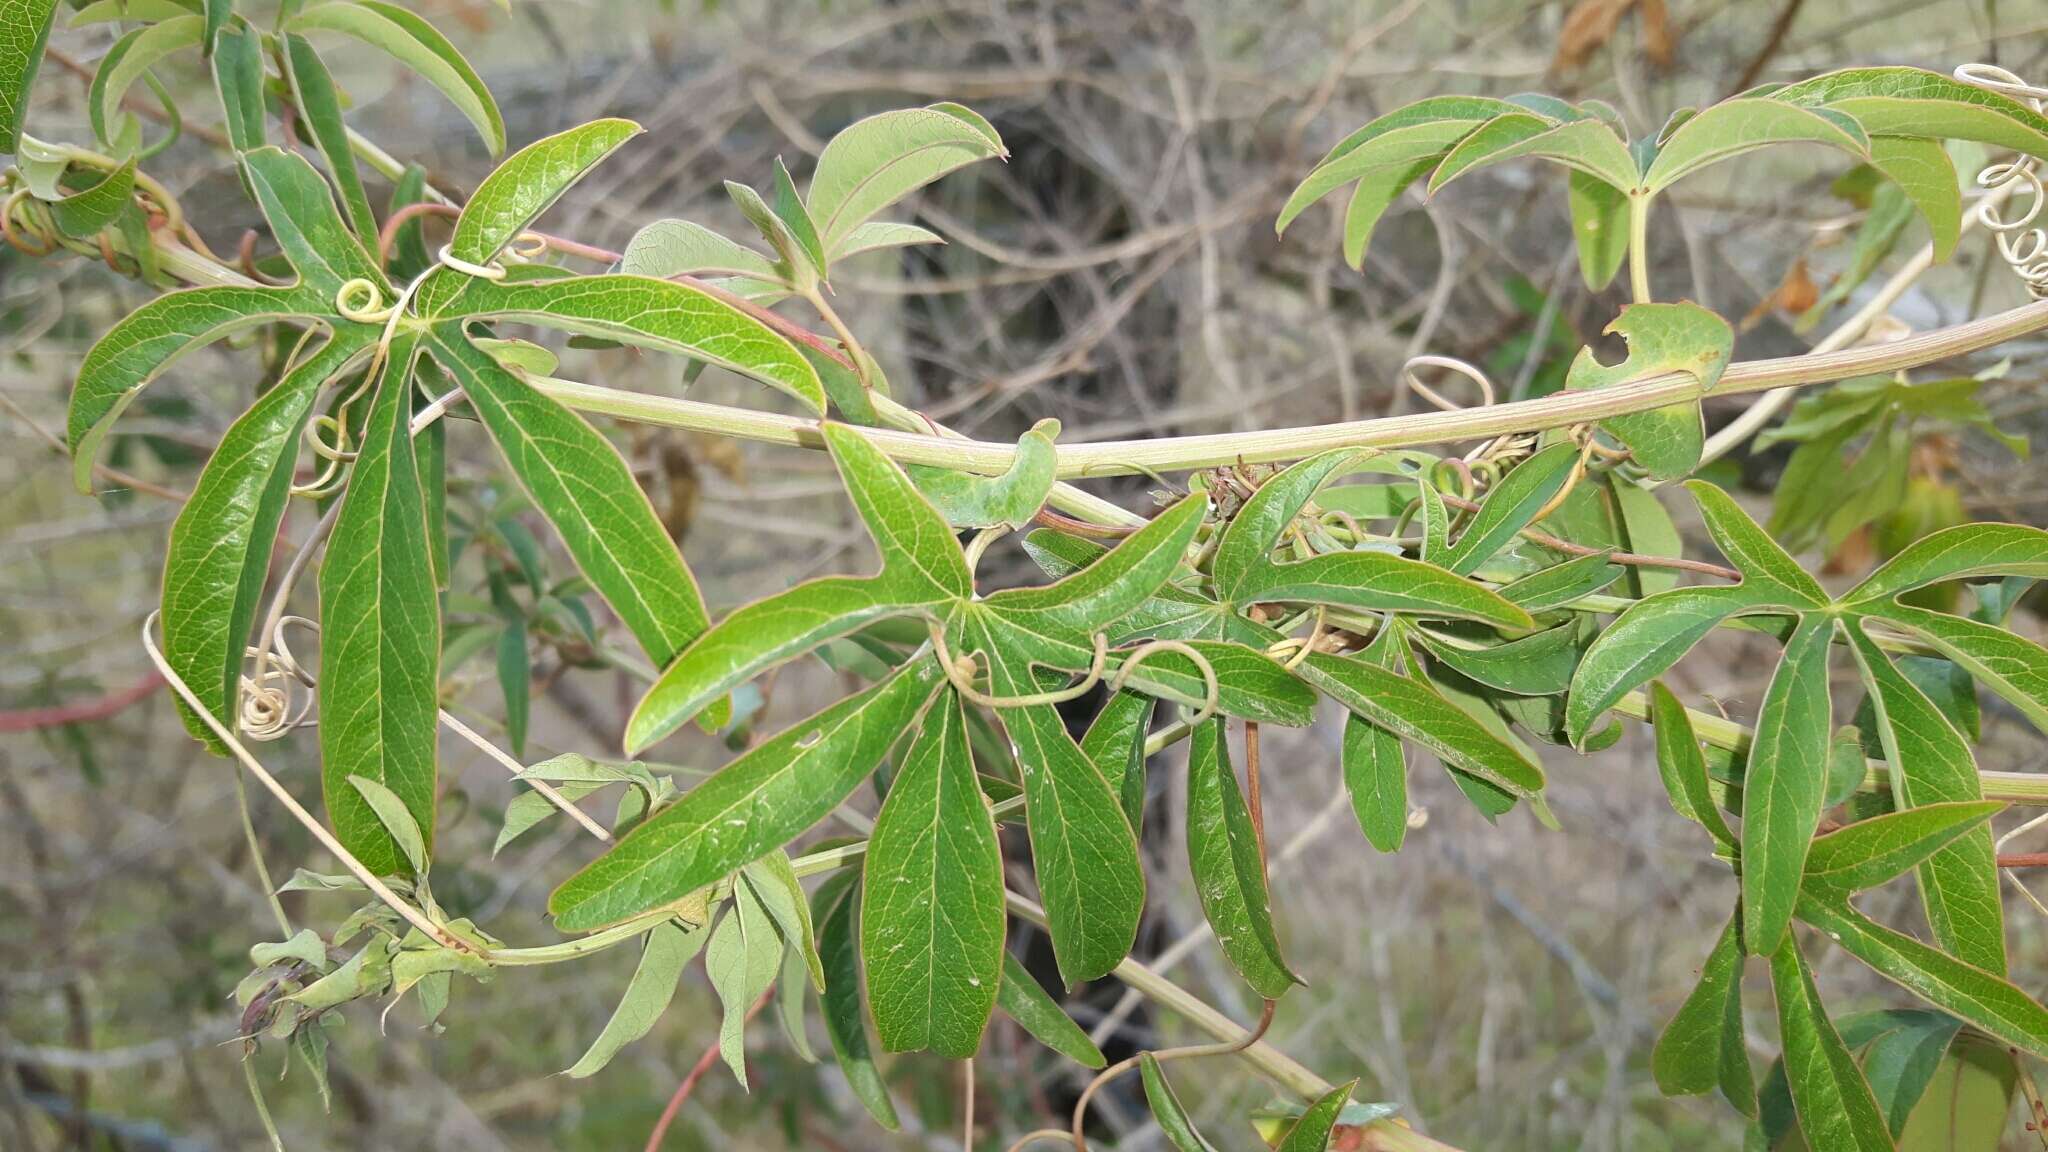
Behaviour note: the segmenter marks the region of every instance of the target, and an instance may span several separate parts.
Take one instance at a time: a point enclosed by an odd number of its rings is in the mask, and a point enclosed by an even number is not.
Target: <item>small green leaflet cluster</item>
[[[1706,167],[1776,143],[1818,143],[1846,153],[1897,184],[1931,227],[1937,260],[1946,259],[1959,237],[1962,204],[1955,169],[1940,142],[1947,139],[1975,141],[2033,156],[2048,156],[2048,119],[2019,101],[1923,69],[1888,67],[1841,70],[1789,85],[1762,86],[1702,110],[1682,109],[1653,137],[1630,140],[1618,112],[1598,100],[1576,104],[1534,93],[1503,99],[1461,96],[1432,97],[1390,112],[1338,142],[1295,190],[1277,218],[1282,231],[1306,209],[1346,185],[1354,188],[1342,222],[1346,262],[1359,268],[1376,224],[1405,188],[1426,176],[1431,195],[1450,181],[1490,165],[1530,156],[1568,168],[1571,213],[1583,278],[1596,291],[1610,282],[1631,250],[1630,220],[1671,184]]]

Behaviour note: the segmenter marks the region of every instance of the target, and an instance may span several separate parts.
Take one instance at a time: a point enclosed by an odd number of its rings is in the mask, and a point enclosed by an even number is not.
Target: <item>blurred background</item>
[[[2048,80],[2048,6],[2004,0],[1527,0],[779,3],[430,0],[416,5],[470,56],[503,105],[513,147],[600,115],[631,116],[648,131],[573,191],[544,223],[553,232],[617,250],[646,221],[674,215],[743,235],[720,181],[765,182],[777,154],[801,175],[824,138],[863,113],[944,99],[967,103],[997,124],[1013,156],[945,179],[915,205],[948,247],[872,257],[835,283],[842,310],[908,402],[978,438],[1013,439],[1040,417],[1058,417],[1068,442],[1285,426],[1382,415],[1421,404],[1394,382],[1407,357],[1433,351],[1482,363],[1511,398],[1550,391],[1623,302],[1580,283],[1558,173],[1526,164],[1486,170],[1426,204],[1411,192],[1382,223],[1362,274],[1341,264],[1336,211],[1319,207],[1278,240],[1271,223],[1288,190],[1333,142],[1378,114],[1428,94],[1540,91],[1609,101],[1640,135],[1682,106],[1848,64],[1999,64]],[[249,945],[276,935],[236,818],[234,770],[187,739],[136,640],[157,596],[166,528],[211,444],[252,395],[257,353],[222,347],[181,362],[122,423],[111,460],[142,483],[96,500],[78,495],[50,442],[84,349],[152,290],[75,257],[37,261],[0,249],[0,1147],[221,1150],[264,1146],[230,1038]],[[1376,856],[1359,835],[1340,787],[1335,716],[1310,731],[1266,734],[1266,802],[1283,941],[1309,986],[1287,997],[1271,1037],[1285,1052],[1463,1149],[1719,1149],[1741,1145],[1738,1119],[1716,1099],[1665,1100],[1649,1079],[1648,1052],[1731,906],[1733,880],[1663,800],[1643,728],[1593,759],[1548,754],[1556,832],[1518,810],[1491,828],[1421,763],[1413,776],[1419,826],[1398,856]],[[618,949],[585,963],[514,971],[459,989],[439,1028],[359,1009],[335,1036],[332,1112],[274,1044],[255,1066],[292,1149],[634,1149],[718,1027],[715,1000],[694,966],[663,1022],[591,1081],[559,1076],[608,1017],[634,960]],[[1779,149],[1710,170],[1660,201],[1652,275],[1660,299],[1692,298],[1741,323],[1738,359],[1799,353],[1825,331],[1795,321],[1854,263],[1869,200],[1837,182],[1847,164],[1818,150]],[[618,433],[703,585],[714,612],[818,573],[864,570],[871,554],[821,455],[624,428]],[[959,1067],[918,1057],[889,1065],[906,1132],[890,1136],[865,1121],[832,1064],[807,1065],[765,1020],[752,1029],[753,1094],[714,1070],[668,1137],[669,1149],[958,1147]],[[490,855],[511,785],[468,746],[445,742],[437,895],[514,943],[546,943],[545,894],[591,852],[570,827],[549,827]],[[329,53],[360,130],[452,191],[471,188],[491,164],[460,115],[430,88],[366,50]],[[1180,749],[1154,762],[1146,842],[1154,893],[1139,953],[1239,1020],[1257,1008],[1207,940],[1179,850]],[[1975,431],[1933,428],[1913,442],[1915,497],[1941,516],[2045,522],[2040,469]],[[536,636],[528,755],[614,752],[638,684]],[[1086,1077],[998,1020],[979,1066],[984,1148],[1062,1117]],[[1884,331],[1924,330],[2016,304],[2020,290],[1977,237],[1903,296]],[[220,252],[260,221],[215,150],[192,132],[153,166]],[[85,79],[114,36],[105,26],[55,34],[30,123],[45,139],[83,139]],[[573,572],[536,519],[518,509],[479,429],[458,423],[450,440],[459,513],[537,535],[557,576]],[[1674,685],[1740,719],[1752,715],[1772,661],[1770,641],[1718,638],[1676,670]],[[1213,1060],[1176,1071],[1183,1099],[1223,1148],[1257,1146],[1244,1116],[1271,1095],[1244,1067]],[[2042,339],[1945,367],[1992,374],[1981,395],[2006,432],[2041,427]],[[1190,1036],[1183,1024],[1091,986],[1069,1003],[1113,1057]],[[669,395],[685,388],[675,360],[565,347],[562,375]],[[769,689],[761,730],[805,716],[845,685],[809,661]],[[290,818],[259,796],[253,816],[271,867],[333,869]],[[1101,1134],[1124,1148],[1165,1148],[1129,1078],[1100,1100]],[[2039,770],[2039,735],[1986,702],[1983,768]],[[504,712],[488,654],[449,672],[451,708],[483,725]],[[2048,957],[2044,921],[2014,895],[2014,979],[2039,994]],[[1819,976],[1838,1012],[1898,1000],[1836,955]],[[1762,517],[1787,457],[1780,446],[1722,474]],[[1869,567],[1887,520],[1816,543],[1844,579]],[[316,742],[307,732],[265,753],[302,796],[317,791]],[[201,125],[219,115],[189,56],[157,70]],[[758,408],[778,398],[713,370],[689,394]],[[731,754],[701,735],[659,750],[687,772],[713,769]],[[344,897],[292,894],[294,917],[330,926],[352,907]],[[982,565],[994,584],[1026,578],[1029,562],[1008,542]],[[1126,479],[1091,486],[1133,507],[1149,507],[1151,482]],[[1925,241],[1913,220],[1877,280]],[[1749,1009],[1768,1038],[1769,995],[1759,983]],[[1884,892],[1875,910],[1898,917],[1911,894]],[[1689,529],[1690,501],[1665,499]]]

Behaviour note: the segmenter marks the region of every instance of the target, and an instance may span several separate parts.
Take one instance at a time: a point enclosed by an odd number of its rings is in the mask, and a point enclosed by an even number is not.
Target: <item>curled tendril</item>
[[[49,228],[46,221],[37,219],[34,213],[38,204],[27,188],[15,190],[0,208],[0,233],[11,247],[31,258],[40,258],[54,253],[61,245],[53,229]]]
[[[972,682],[979,671],[978,661],[971,653],[964,653],[954,656],[947,647],[943,626],[934,620],[930,628],[931,641],[941,668],[949,682],[962,697],[976,704],[993,708],[1015,708],[1063,703],[1081,697],[1100,683],[1107,660],[1107,636],[1099,632],[1094,635],[1094,654],[1091,666],[1081,681],[1067,688],[1018,696],[1000,697],[981,692]]]
[[[486,264],[479,264],[454,256],[449,245],[443,245],[435,255],[439,264],[475,277],[492,281],[502,281],[510,273],[505,262],[524,263],[537,259],[548,251],[550,243],[548,237],[527,230],[516,236],[497,258]]]
[[[338,314],[354,322],[370,324],[386,322],[390,317],[394,308],[384,302],[382,292],[376,283],[366,278],[358,277],[346,281],[339,286],[334,297],[334,306]]]
[[[1265,651],[1269,657],[1278,660],[1285,658],[1283,666],[1290,671],[1296,669],[1314,649],[1324,634],[1326,619],[1326,606],[1317,605],[1310,633],[1304,637],[1286,637],[1269,646]]]
[[[496,261],[488,264],[481,265],[453,256],[448,245],[444,245],[436,252],[439,263],[457,271],[482,279],[494,281],[503,280],[508,274],[508,270],[503,264]]]
[[[1132,674],[1150,657],[1164,651],[1174,651],[1186,657],[1195,664],[1204,681],[1205,693],[1202,708],[1186,721],[1191,725],[1197,725],[1215,715],[1220,705],[1220,694],[1218,678],[1214,667],[1201,652],[1186,642],[1170,639],[1154,639],[1143,644],[1132,651],[1110,680],[1107,687],[1112,695],[1121,691]]]
[[[2008,195],[2023,195],[2028,198],[2026,210],[2016,217],[2005,217],[1990,199],[1977,205],[1977,219],[1993,236],[2000,254],[2035,299],[2048,299],[2048,228],[2036,225],[2048,200],[2036,157],[2023,156],[1985,166],[1976,176],[1976,185],[1989,191],[2005,190]],[[1959,66],[1953,74],[1958,81],[2014,98],[2040,112],[2048,108],[2048,89],[2030,84],[2010,71],[1992,64],[1976,63]]]
[[[316,686],[316,680],[295,657],[285,636],[286,628],[295,624],[317,632],[317,624],[301,616],[283,616],[267,635],[265,643],[247,648],[245,655],[255,662],[251,672],[241,677],[237,714],[238,727],[250,740],[271,742],[306,724],[314,701],[311,690]]]

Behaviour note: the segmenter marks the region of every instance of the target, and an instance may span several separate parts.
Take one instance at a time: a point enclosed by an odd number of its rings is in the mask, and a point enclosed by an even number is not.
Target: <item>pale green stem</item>
[[[1630,236],[1629,241],[1629,260],[1631,287],[1634,302],[1639,304],[1653,302],[1648,277],[1648,233],[1647,226],[1652,195],[1646,191],[1629,195]]]

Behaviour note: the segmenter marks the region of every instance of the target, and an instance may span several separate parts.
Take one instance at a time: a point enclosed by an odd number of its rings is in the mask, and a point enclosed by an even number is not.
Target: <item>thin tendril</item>
[[[929,631],[936,656],[949,682],[962,697],[981,706],[996,708],[1014,708],[1063,703],[1083,696],[1101,681],[1107,658],[1107,636],[1099,632],[1094,635],[1094,660],[1082,681],[1065,689],[1010,697],[1000,697],[987,694],[974,687],[972,679],[979,669],[973,654],[963,653],[955,659],[947,647],[942,626],[934,621]]]
[[[1126,682],[1139,666],[1158,652],[1174,651],[1190,659],[1196,666],[1205,683],[1205,695],[1202,708],[1188,721],[1191,726],[1199,724],[1213,716],[1218,710],[1220,699],[1219,683],[1214,667],[1202,653],[1186,642],[1169,639],[1155,639],[1142,644],[1131,652],[1108,683],[1108,691],[1113,695],[1122,690]]]

